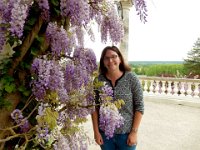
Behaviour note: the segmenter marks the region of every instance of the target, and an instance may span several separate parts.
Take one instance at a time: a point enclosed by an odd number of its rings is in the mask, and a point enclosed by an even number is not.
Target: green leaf
[[[8,42],[12,48],[13,45],[15,45],[13,44],[19,40],[13,36],[9,36],[8,38]]]
[[[7,82],[5,78],[2,78],[1,81],[2,84],[6,84]]]
[[[2,97],[0,97],[0,109],[7,108],[5,109],[10,109],[11,107],[11,103]]]
[[[34,47],[31,47],[31,54],[35,56],[37,56],[38,49]]]
[[[26,91],[26,89],[22,84],[19,88],[18,86],[18,90],[21,92],[22,92]]]
[[[22,52],[18,50],[14,52],[16,53],[13,54],[13,57],[20,57],[21,53]]]
[[[48,124],[50,129],[53,130],[57,124],[58,112],[51,110],[51,108],[47,108],[45,112],[44,119],[44,121]]]
[[[14,83],[10,83],[12,84],[6,84],[5,87],[4,87],[6,92],[11,93],[15,91],[16,89],[15,90],[16,87]]]
[[[37,20],[35,17],[32,17],[31,19],[30,17],[27,23],[28,24],[32,26],[33,25],[34,25]]]
[[[21,85],[22,86],[18,87],[18,91],[23,92],[21,93],[25,96],[29,96],[31,92],[30,90],[27,90],[25,86]]]
[[[59,6],[59,1],[57,0],[51,0],[50,2],[55,6]]]
[[[37,36],[36,39],[39,43],[43,43],[44,41],[44,37],[40,36]]]
[[[6,75],[1,79],[1,83],[4,84],[9,84],[9,83],[14,81],[14,78],[8,75]]]
[[[24,68],[29,69],[31,68],[31,64],[27,63],[25,63],[24,66]]]
[[[54,11],[56,16],[59,16],[60,14],[60,10],[59,10],[55,8],[53,8]]]
[[[25,96],[29,96],[31,92],[31,91],[26,90],[26,91],[23,92],[24,97]]]
[[[22,61],[20,64],[23,69],[30,69],[31,66],[32,65],[26,62]]]
[[[28,25],[25,25],[24,27],[24,31],[31,31],[32,29],[32,27]]]

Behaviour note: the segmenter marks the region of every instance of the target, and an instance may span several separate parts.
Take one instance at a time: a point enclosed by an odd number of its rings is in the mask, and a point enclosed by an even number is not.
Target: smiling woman
[[[123,150],[135,150],[137,143],[137,132],[141,121],[142,115],[144,111],[143,92],[139,81],[136,75],[131,72],[131,68],[124,61],[123,56],[119,50],[116,46],[108,46],[103,49],[100,60],[99,73],[98,77],[94,79],[103,82],[105,86],[113,91],[112,98],[110,101],[116,103],[117,99],[121,99],[124,101],[124,105],[119,109],[119,112],[112,108],[102,111],[102,107],[97,106],[92,114],[92,120],[93,124],[94,136],[97,144],[100,145],[102,150],[114,150],[118,149]],[[102,99],[102,93],[96,91],[96,98],[97,104],[101,103]],[[108,129],[102,128],[102,122],[106,126],[110,126]],[[110,115],[102,118],[102,113],[108,114]],[[120,122],[117,122],[117,128],[115,128],[116,123],[119,119]],[[112,120],[113,116],[117,119]],[[107,129],[109,130],[109,132],[106,130]]]

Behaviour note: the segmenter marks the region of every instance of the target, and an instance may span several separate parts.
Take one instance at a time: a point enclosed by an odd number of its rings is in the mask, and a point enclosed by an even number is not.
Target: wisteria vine
[[[112,41],[114,43],[119,43],[124,35],[124,29],[122,20],[117,13],[114,1],[110,0],[1,0],[0,3],[0,114],[10,114],[5,121],[6,127],[1,125],[4,120],[0,120],[0,149],[3,147],[8,147],[12,149],[40,149],[71,150],[76,149],[87,150],[90,140],[81,125],[87,121],[87,116],[94,111],[95,103],[95,96],[94,89],[99,89],[100,95],[100,128],[105,131],[107,138],[112,137],[115,130],[123,124],[123,119],[118,110],[123,104],[123,100],[112,100],[113,91],[108,86],[101,83],[96,87],[93,81],[97,74],[97,62],[95,54],[93,50],[85,47],[84,42],[85,34],[88,34],[91,40],[95,40],[95,35],[92,29],[93,22],[96,22],[100,30],[102,42]],[[141,20],[146,23],[147,10],[144,0],[135,0],[134,3]]]

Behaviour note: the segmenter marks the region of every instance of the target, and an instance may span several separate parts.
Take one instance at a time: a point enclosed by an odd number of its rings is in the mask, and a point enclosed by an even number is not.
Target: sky
[[[129,45],[128,60],[131,61],[183,61],[187,57],[187,53],[191,50],[198,37],[200,37],[200,10],[199,8],[200,4],[200,0],[146,0],[148,12],[147,23],[142,23],[139,18],[136,14],[134,6],[130,9],[129,20]],[[93,48],[97,57],[97,60],[99,60],[102,49],[106,46],[112,43],[101,44],[100,33],[96,33],[96,43],[86,42],[86,47]]]
[[[187,58],[187,54],[192,48],[198,37],[200,37],[200,10],[199,8],[200,4],[200,0],[146,0],[147,4],[148,14],[147,18],[148,22],[144,24],[141,22],[136,14],[134,7],[131,8],[129,22],[130,20],[129,35],[129,51],[128,60],[135,61],[183,61],[184,58]]]

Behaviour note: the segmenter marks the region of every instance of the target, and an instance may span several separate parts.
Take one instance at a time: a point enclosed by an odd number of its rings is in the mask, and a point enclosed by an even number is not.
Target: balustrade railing
[[[157,77],[153,77],[139,76],[140,81],[142,85],[144,93],[147,94],[154,94],[176,96],[192,97],[196,98],[200,98],[200,79],[195,79],[179,78],[175,78]]]

